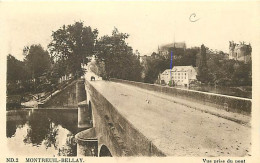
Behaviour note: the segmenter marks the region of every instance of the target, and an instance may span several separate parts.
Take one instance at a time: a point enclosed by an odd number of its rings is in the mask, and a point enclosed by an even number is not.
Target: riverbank
[[[52,91],[40,92],[39,92],[32,94],[31,92],[27,92],[22,94],[10,95],[7,96],[6,109],[7,111],[12,110],[14,110],[24,108],[38,108],[38,105],[43,103],[48,100],[53,96],[57,94],[63,89],[69,85],[75,80],[71,79],[58,84],[57,85],[53,87]]]

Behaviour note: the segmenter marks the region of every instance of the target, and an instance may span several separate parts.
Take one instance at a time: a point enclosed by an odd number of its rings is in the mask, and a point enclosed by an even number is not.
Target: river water
[[[24,109],[26,110],[13,111],[7,113],[7,125],[6,130],[7,144],[10,152],[17,156],[47,156],[51,157],[60,156],[77,156],[77,145],[74,138],[75,134],[80,131],[77,126],[77,109]]]

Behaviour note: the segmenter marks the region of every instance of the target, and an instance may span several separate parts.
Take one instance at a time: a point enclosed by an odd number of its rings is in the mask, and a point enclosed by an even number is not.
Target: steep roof
[[[196,71],[196,69],[192,66],[174,66],[172,69],[172,71],[178,71],[176,72],[180,71],[184,71],[185,72],[191,70],[191,69]]]
[[[197,73],[197,68],[192,66],[174,66],[172,69],[172,71],[176,71],[177,72],[181,71],[186,72],[190,70],[195,70]],[[169,73],[170,71],[170,69],[166,69],[162,74]]]
[[[166,69],[166,70],[161,73],[164,74],[171,72],[170,71],[170,69]]]

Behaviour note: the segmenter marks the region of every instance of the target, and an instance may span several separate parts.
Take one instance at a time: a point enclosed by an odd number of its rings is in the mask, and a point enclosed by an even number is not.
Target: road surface
[[[174,97],[156,92],[154,92],[128,85],[119,83],[103,81],[89,81],[121,114],[152,142],[159,149],[167,155],[174,156],[251,156],[251,128],[220,117],[191,108],[174,102]],[[173,99],[172,101],[168,99]]]

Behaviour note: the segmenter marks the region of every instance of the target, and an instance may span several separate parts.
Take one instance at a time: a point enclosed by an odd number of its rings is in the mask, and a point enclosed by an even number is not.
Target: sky
[[[131,36],[126,40],[134,50],[138,50],[143,55],[150,55],[153,51],[157,51],[158,46],[169,43],[186,41],[187,47],[199,46],[204,44],[211,49],[217,49],[228,53],[229,41],[233,40],[237,42],[241,41],[250,42],[254,51],[255,38],[257,33],[253,32],[256,30],[256,16],[260,16],[259,9],[259,3],[253,2],[173,2],[166,1],[140,2],[108,2],[101,2],[21,2],[4,2],[0,3],[0,13],[1,37],[2,53],[6,55],[10,54],[14,55],[17,59],[23,60],[22,50],[24,46],[35,44],[40,44],[46,49],[51,40],[51,33],[63,25],[73,24],[76,21],[83,21],[86,26],[90,26],[99,30],[99,37],[105,35],[110,35],[115,26],[121,32],[127,33]],[[192,17],[192,13],[197,15]]]

